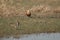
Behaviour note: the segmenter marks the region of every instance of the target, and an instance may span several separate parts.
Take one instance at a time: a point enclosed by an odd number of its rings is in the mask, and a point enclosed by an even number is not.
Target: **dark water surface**
[[[47,33],[49,34],[45,33],[42,33],[38,34],[33,34],[27,35],[27,34],[22,36],[18,38],[11,37],[7,38],[6,37],[0,38],[0,40],[60,40],[60,33]]]

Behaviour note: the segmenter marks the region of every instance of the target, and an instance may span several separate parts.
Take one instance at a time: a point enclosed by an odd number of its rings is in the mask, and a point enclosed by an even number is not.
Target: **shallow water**
[[[15,38],[11,37],[7,38],[6,37],[2,38],[0,38],[0,40],[60,40],[60,33],[47,33],[49,34],[45,33],[39,33],[41,34],[36,34],[24,35],[19,38]]]

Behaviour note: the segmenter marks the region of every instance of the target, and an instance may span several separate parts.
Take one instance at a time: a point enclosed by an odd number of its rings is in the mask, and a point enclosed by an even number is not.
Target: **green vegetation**
[[[44,13],[38,12],[32,12],[32,16],[31,17],[27,17],[24,13],[24,11],[33,7],[34,6],[42,4],[51,6],[53,8],[59,7],[60,5],[60,0],[7,0],[3,1],[5,0],[0,0],[0,36],[5,36],[9,35],[7,36],[11,35],[9,36],[14,35],[27,34],[36,33],[40,33],[44,32],[42,33],[48,32],[46,33],[56,32],[60,32],[60,13],[48,12],[47,13],[43,12]],[[43,15],[40,15],[41,14]],[[45,15],[44,16],[44,14],[45,14]]]

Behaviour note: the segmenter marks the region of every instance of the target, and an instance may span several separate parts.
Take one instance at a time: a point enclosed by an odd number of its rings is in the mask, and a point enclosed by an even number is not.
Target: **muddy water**
[[[12,37],[6,38],[7,37],[0,38],[0,40],[60,40],[60,33],[47,33],[49,34],[45,33],[41,33],[39,34],[34,34],[26,35],[28,34],[18,37],[20,38],[16,38]]]

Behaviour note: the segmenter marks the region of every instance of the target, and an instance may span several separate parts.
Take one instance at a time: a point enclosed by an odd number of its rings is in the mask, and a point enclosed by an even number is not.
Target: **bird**
[[[31,17],[31,13],[29,9],[28,11],[27,9],[26,14],[28,17]]]

